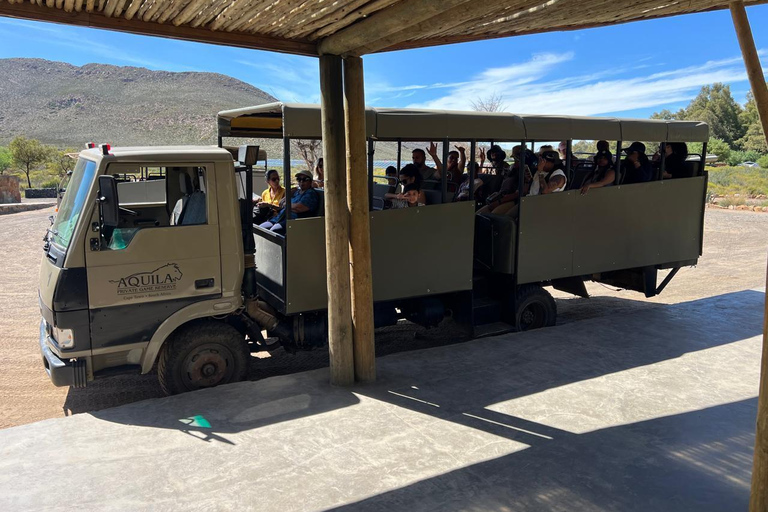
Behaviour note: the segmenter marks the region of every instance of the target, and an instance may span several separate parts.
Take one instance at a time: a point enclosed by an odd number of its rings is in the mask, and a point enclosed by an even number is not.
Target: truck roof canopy
[[[501,112],[492,113],[436,110],[375,108],[367,107],[366,112],[366,137],[381,140],[435,140],[440,139],[463,140],[490,140],[499,141],[593,139],[632,141],[706,142],[710,136],[707,123],[692,121],[683,121],[540,115],[519,115]],[[320,105],[276,103],[219,112],[217,120],[219,137],[252,137],[316,139],[321,137]]]

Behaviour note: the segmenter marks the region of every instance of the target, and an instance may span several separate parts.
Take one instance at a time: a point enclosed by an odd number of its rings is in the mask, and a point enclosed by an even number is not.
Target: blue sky
[[[675,110],[686,105],[703,85],[718,81],[730,84],[736,100],[743,102],[749,87],[729,11],[720,11],[586,30],[542,34],[364,56],[367,104],[374,106],[470,109],[472,100],[501,94],[507,111],[525,113],[645,117],[663,108]],[[227,74],[264,90],[285,101],[319,102],[317,59],[134,35],[92,29],[0,18],[0,58],[35,57],[81,65],[93,62],[136,66],[173,71],[207,71]],[[764,68],[768,68],[768,31],[761,29],[768,24],[768,4],[747,9]]]

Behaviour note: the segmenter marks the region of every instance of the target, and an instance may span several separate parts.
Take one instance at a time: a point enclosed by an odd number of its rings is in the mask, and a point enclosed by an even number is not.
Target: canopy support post
[[[761,373],[759,392],[754,455],[751,486],[750,511],[755,512],[768,510],[768,302],[766,302],[764,321]],[[742,1],[730,3],[730,9],[740,46],[765,137],[768,142],[768,90],[755,45],[745,8]]]
[[[324,159],[325,229],[327,272],[328,318],[328,337],[330,357],[330,384],[340,386],[354,384],[353,335],[352,327],[349,252],[349,211],[347,205],[343,90],[341,57],[334,55],[324,55],[319,58],[322,139]]]
[[[371,251],[370,231],[368,175],[366,164],[366,126],[364,92],[363,63],[361,57],[345,57],[344,62],[344,107],[346,130],[347,200],[350,216],[349,245],[349,254],[351,273],[351,296],[354,356],[354,375],[357,381],[372,382],[376,378],[375,359]]]

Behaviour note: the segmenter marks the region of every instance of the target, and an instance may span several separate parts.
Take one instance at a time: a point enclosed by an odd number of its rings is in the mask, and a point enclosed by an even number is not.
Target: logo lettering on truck
[[[159,292],[169,292],[176,289],[176,283],[182,279],[183,275],[177,263],[169,263],[149,272],[141,272],[135,273],[117,280],[110,280],[109,282],[117,285],[117,294],[125,296],[134,296],[138,294],[145,294],[149,297],[164,294]]]

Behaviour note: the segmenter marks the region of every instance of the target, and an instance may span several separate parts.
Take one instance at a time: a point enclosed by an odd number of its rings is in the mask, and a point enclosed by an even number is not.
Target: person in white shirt
[[[567,178],[563,170],[563,165],[558,151],[544,151],[539,155],[536,173],[533,176],[533,180],[528,195],[531,196],[560,192],[566,189],[567,182]]]

